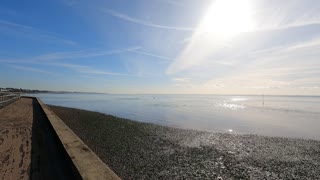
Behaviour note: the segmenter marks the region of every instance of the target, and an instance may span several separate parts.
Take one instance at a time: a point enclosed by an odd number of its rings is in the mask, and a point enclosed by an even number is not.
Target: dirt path
[[[73,169],[70,158],[66,153],[63,146],[60,141],[55,135],[54,131],[51,127],[47,118],[37,100],[37,99],[25,97],[1,109],[0,110],[0,179],[10,180],[21,179],[30,179],[34,180],[51,179],[68,180],[77,178],[77,170]]]
[[[31,161],[31,146],[33,115],[33,100],[28,98],[24,98],[0,110],[0,179],[29,179],[29,173]]]

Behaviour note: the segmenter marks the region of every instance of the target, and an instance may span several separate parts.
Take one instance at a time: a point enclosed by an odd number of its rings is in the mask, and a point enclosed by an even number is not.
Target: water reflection
[[[236,104],[222,103],[224,104],[219,104],[219,106],[227,109],[236,110],[247,108],[243,105]]]
[[[275,136],[300,137],[316,139],[320,139],[320,132],[317,127],[320,127],[320,97],[284,96],[264,96],[265,107],[262,107],[262,103],[261,96],[228,96],[206,95],[121,95],[99,94],[35,94],[48,104],[78,108],[100,112],[134,120],[191,129],[226,132],[250,133]]]
[[[230,99],[232,100],[230,101],[237,101],[235,102],[240,101],[244,101],[248,100],[248,98],[242,97],[234,97]]]

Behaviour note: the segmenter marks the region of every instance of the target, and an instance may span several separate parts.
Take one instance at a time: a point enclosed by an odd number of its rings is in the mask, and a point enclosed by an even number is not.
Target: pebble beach
[[[55,106],[49,107],[122,179],[320,179],[320,141],[304,139],[298,139],[279,137],[268,137],[256,135],[244,135],[228,133],[220,133],[181,129],[146,123],[137,122],[101,113],[77,109]]]

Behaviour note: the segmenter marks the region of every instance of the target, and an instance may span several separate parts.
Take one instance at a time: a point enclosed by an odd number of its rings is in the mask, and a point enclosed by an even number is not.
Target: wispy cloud
[[[135,53],[148,56],[153,57],[164,60],[172,61],[174,59],[169,57],[168,57],[155,54],[150,53],[137,50],[133,49],[127,51]]]
[[[107,71],[99,70],[90,68],[86,68],[84,69],[80,69],[79,72],[89,74],[105,75],[112,76],[135,76],[137,75],[133,75],[122,73],[118,73]]]
[[[85,50],[79,51],[63,52],[59,52],[44,54],[32,57],[27,57],[10,59],[6,58],[4,59],[0,59],[0,63],[13,64],[22,64],[41,65],[46,66],[61,67],[69,69],[78,73],[87,74],[103,75],[114,76],[124,76],[141,77],[141,75],[114,72],[98,69],[89,66],[77,64],[69,63],[65,63],[61,61],[61,60],[72,59],[86,58],[109,55],[118,54],[129,52],[133,52],[142,48],[138,46],[123,48],[119,49],[104,51],[93,51]],[[36,71],[36,69],[24,68],[26,70],[32,70]],[[19,68],[23,68],[22,66],[18,67],[17,65],[13,67]],[[59,63],[55,60],[60,60]],[[161,56],[157,57],[158,58]],[[165,57],[160,57],[163,58]]]
[[[286,46],[265,50],[267,51],[254,52],[250,63],[246,62],[241,58],[238,66],[235,66],[220,76],[215,75],[212,72],[217,71],[217,67],[211,68],[212,73],[208,72],[203,68],[192,73],[198,73],[211,74],[212,78],[204,83],[197,84],[198,86],[203,88],[207,92],[232,93],[254,93],[285,94],[289,93],[303,94],[314,93],[315,87],[319,87],[320,65],[317,58],[319,55],[319,45],[316,40],[290,44]],[[306,90],[303,92],[299,92],[295,90],[300,88]]]
[[[312,25],[316,25],[320,24],[320,13],[319,15],[320,8],[320,4],[318,1],[308,0],[296,0],[294,1],[282,1],[278,3],[275,3],[271,1],[266,1],[264,6],[257,6],[257,11],[255,15],[258,19],[256,20],[257,26],[256,30],[258,31],[260,30],[264,31],[271,30],[282,30],[307,26]]]
[[[27,38],[39,40],[53,43],[52,42],[56,43],[56,42],[73,45],[77,43],[73,41],[63,38],[59,35],[55,33],[43,30],[33,27],[8,21],[0,20],[0,28],[2,33],[13,34],[19,36],[27,37]]]
[[[26,26],[24,25],[11,22],[0,20],[0,24],[13,27],[25,29],[35,29],[29,26]]]
[[[38,55],[33,57],[28,57],[12,59],[7,58],[5,59],[0,59],[0,62],[7,63],[37,63],[40,61],[64,60],[71,59],[77,59],[94,57],[111,55],[124,53],[129,52],[133,52],[137,50],[141,49],[141,47],[137,46],[133,47],[125,48],[122,49],[118,49],[103,51],[102,50],[98,51],[85,50],[64,52],[56,52]]]
[[[133,23],[138,24],[145,26],[156,28],[171,30],[186,31],[192,31],[195,29],[188,27],[180,27],[170,26],[162,25],[151,22],[136,18],[130,16],[110,9],[104,8],[99,8],[100,11],[107,14],[125,21]]]
[[[41,63],[41,64],[49,66],[55,66],[68,68],[73,70],[79,73],[90,74],[104,75],[113,76],[136,76],[134,75],[127,74],[125,73],[121,73],[106,71],[97,69],[87,66],[75,64],[63,63]]]
[[[82,69],[88,68],[88,66],[81,65],[75,64],[65,63],[61,63],[45,62],[41,62],[37,63],[32,63],[35,64],[39,64],[49,66],[54,66],[68,68],[77,70]]]
[[[44,70],[31,67],[21,66],[10,65],[9,67],[19,70],[34,72],[38,73],[49,74],[53,74],[52,72],[46,71]]]
[[[184,6],[186,4],[182,1],[174,0],[153,0],[155,1],[162,2],[174,5],[180,6]]]
[[[184,87],[182,86],[186,87],[193,86],[193,85],[190,78],[173,78],[172,80],[175,86]]]
[[[142,47],[129,47],[131,48],[113,50],[103,51],[98,51],[94,52],[86,50],[69,52],[58,52],[41,55],[34,58],[35,59],[44,60],[48,60],[67,59],[72,59],[85,58],[110,55],[117,54],[119,54],[132,51],[135,51],[141,48]]]
[[[261,31],[272,30],[281,30],[293,28],[297,28],[311,25],[319,25],[320,23],[320,17],[317,19],[311,20],[307,20],[301,21],[301,20],[294,22],[286,24],[273,26],[269,27],[261,28],[263,29],[259,29],[256,31],[263,30]]]
[[[190,78],[173,78],[172,80],[176,82],[190,82]]]
[[[301,38],[291,38],[292,28],[302,27],[309,32],[313,28],[315,32],[317,28],[308,26],[311,25],[320,24],[320,4],[318,1],[315,6],[312,1],[307,0],[303,1],[296,0],[291,3],[287,1],[281,1],[281,3],[275,3],[271,1],[265,1],[262,7],[257,3],[256,12],[253,13],[255,18],[255,27],[244,34],[239,33],[236,37],[229,38],[219,38],[224,34],[204,33],[201,32],[201,22],[197,29],[193,34],[191,39],[186,39],[189,43],[172,64],[168,68],[167,73],[175,73],[185,71],[193,68],[196,66],[206,66],[215,62],[222,64],[228,65],[230,62],[221,61],[221,59],[226,59],[239,61],[238,58],[231,57],[230,54],[240,54],[249,59],[247,56],[253,49],[260,50],[262,46],[269,46],[267,49],[273,48],[282,43],[277,41],[281,32],[282,33],[280,38],[285,42],[296,41],[299,39],[303,42],[309,35],[300,33]],[[269,42],[262,36],[264,35],[273,38],[274,45],[265,45]],[[256,37],[249,43],[244,43],[242,36],[248,40],[252,37]],[[230,47],[221,47],[220,44],[225,42],[230,43]],[[291,49],[285,49],[286,53],[282,53],[282,55],[291,56],[288,52]],[[282,30],[284,31],[274,33],[274,35],[270,32],[275,30]],[[314,44],[303,44],[303,46],[314,46]],[[260,56],[259,60],[265,59],[264,57]],[[294,49],[303,47],[289,47]],[[285,31],[291,32],[284,34]],[[244,62],[248,62],[248,60],[243,60]],[[251,1],[253,5],[255,1]],[[254,33],[258,31],[260,33]],[[251,59],[253,61],[257,61],[252,59]]]
[[[127,76],[138,77],[138,75],[127,74],[125,73],[120,73],[108,71],[98,69],[88,66],[76,64],[66,63],[46,62],[32,61],[28,61],[18,60],[12,61],[4,60],[0,60],[0,62],[3,62],[9,64],[30,64],[47,66],[52,67],[60,67],[67,68],[79,73],[86,74],[106,75],[111,76]],[[21,70],[49,74],[54,74],[51,72],[47,72],[47,71],[31,67],[23,66],[9,65],[10,67]]]
[[[320,63],[319,58],[320,36],[315,37],[306,35],[297,39],[290,39],[280,42],[273,40],[273,44],[266,45],[262,39],[258,38],[252,39],[248,36],[240,42],[234,40],[232,46],[223,48],[212,46],[208,46],[208,54],[205,56],[199,56],[203,49],[194,47],[195,49],[190,48],[188,53],[176,64],[172,64],[170,70],[175,70],[174,73],[168,74],[172,76],[180,75],[184,77],[195,79],[196,80],[189,83],[199,88],[194,92],[213,93],[228,93],[277,94],[319,94],[316,87],[320,86],[319,80],[320,74]],[[231,61],[235,65],[222,67],[213,63],[216,60],[223,62]],[[176,83],[183,85],[183,80],[177,79]],[[286,38],[290,38],[290,36],[281,36],[282,40]],[[239,56],[234,56],[235,53]],[[186,69],[179,69],[182,67]]]
[[[320,16],[314,16],[316,17],[304,18],[298,19],[287,22],[273,22],[267,23],[260,25],[251,31],[252,32],[260,32],[269,31],[282,30],[286,30],[295,28],[299,28],[307,26],[316,25],[320,25]],[[301,16],[308,16],[305,14]],[[262,21],[264,21],[263,19]]]

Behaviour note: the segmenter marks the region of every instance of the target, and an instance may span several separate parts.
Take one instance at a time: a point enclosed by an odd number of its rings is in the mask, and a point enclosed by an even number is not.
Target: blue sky
[[[10,87],[55,90],[118,93],[231,94],[279,94],[320,95],[320,1],[304,0],[163,0],[93,0],[89,1],[79,0],[33,0],[27,1],[1,0],[0,8],[0,87]]]

